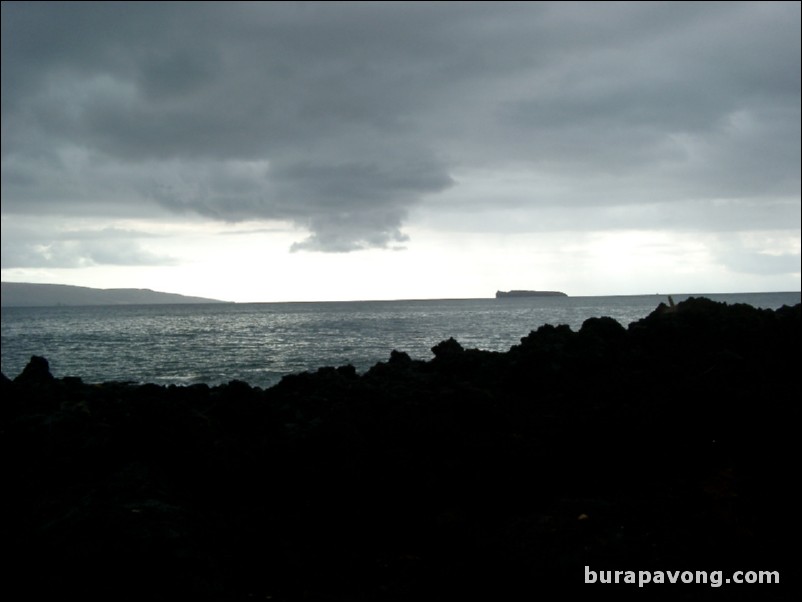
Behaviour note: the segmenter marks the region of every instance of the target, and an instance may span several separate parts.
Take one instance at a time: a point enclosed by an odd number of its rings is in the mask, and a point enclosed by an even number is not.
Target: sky
[[[561,290],[571,295],[800,291],[800,2],[477,2],[62,3],[2,2],[2,280],[112,288],[144,288],[240,302],[492,297],[497,289]]]

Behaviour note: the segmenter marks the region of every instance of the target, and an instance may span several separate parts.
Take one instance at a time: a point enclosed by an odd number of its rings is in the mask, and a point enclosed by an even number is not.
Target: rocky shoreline
[[[79,378],[53,378],[44,358],[34,358],[14,381],[2,376],[2,437],[4,448],[3,542],[7,551],[5,591],[24,592],[23,599],[76,596],[85,600],[456,600],[460,599],[531,600],[550,593],[647,599],[789,599],[798,585],[797,547],[798,409],[801,305],[765,310],[695,298],[670,307],[661,304],[651,315],[626,327],[609,318],[590,318],[577,333],[566,326],[541,326],[504,354],[464,348],[453,338],[436,345],[432,361],[415,361],[401,350],[360,376],[350,365],[289,376],[265,391],[238,381],[215,387],[83,383]],[[773,570],[781,574],[780,586],[608,585],[584,584],[584,566],[597,570]]]

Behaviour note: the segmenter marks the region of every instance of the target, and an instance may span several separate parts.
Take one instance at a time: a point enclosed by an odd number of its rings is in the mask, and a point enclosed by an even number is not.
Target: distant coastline
[[[0,290],[0,306],[5,307],[87,306],[112,305],[227,303],[220,300],[154,291],[149,289],[122,288],[112,289],[101,289],[69,285],[2,282]]]
[[[568,297],[566,293],[559,291],[545,291],[523,290],[518,290],[502,291],[498,290],[495,295],[496,299],[505,298],[532,297]]]

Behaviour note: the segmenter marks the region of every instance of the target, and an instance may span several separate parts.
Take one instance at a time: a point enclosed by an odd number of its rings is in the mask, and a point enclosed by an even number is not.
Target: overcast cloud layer
[[[437,227],[522,230],[634,228],[721,231],[800,229],[800,3],[455,3],[85,3],[2,2],[2,211],[5,216],[146,217],[175,214],[226,221],[281,220],[304,230],[292,250],[341,251],[409,245],[403,229],[413,211],[432,214]],[[85,232],[75,237],[93,250],[95,262],[170,262],[122,245],[114,250]],[[3,267],[49,265],[46,255],[22,251],[35,234],[7,228],[15,248],[4,244]],[[61,261],[71,261],[67,241],[55,241]]]

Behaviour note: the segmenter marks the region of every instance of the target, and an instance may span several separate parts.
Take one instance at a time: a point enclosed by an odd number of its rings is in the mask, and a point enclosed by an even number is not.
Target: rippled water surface
[[[353,302],[70,307],[2,308],[2,372],[13,379],[24,367],[32,354],[46,356],[56,377],[79,376],[88,382],[126,381],[185,384],[203,382],[214,385],[236,379],[260,386],[274,385],[285,374],[315,369],[325,365],[354,365],[360,372],[387,358],[394,348],[420,360],[432,358],[430,347],[452,336],[465,347],[504,351],[544,323],[567,324],[577,331],[588,317],[611,316],[625,326],[649,314],[666,296],[634,296]],[[715,300],[771,308],[800,303],[800,292],[704,295]],[[677,303],[690,295],[673,295]]]

